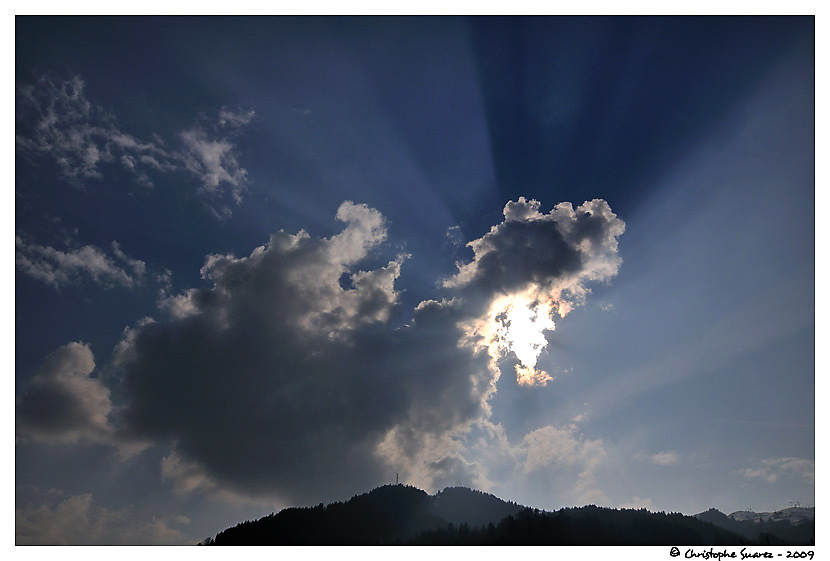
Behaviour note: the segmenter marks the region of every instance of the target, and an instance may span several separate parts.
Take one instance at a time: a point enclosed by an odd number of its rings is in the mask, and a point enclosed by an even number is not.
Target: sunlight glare
[[[499,298],[492,303],[489,314],[491,319],[489,329],[490,355],[495,359],[511,351],[520,362],[515,367],[518,384],[523,385],[544,385],[553,378],[545,371],[536,369],[536,363],[547,342],[544,332],[555,330],[555,324],[552,318],[553,303],[548,300],[533,299],[523,293]]]

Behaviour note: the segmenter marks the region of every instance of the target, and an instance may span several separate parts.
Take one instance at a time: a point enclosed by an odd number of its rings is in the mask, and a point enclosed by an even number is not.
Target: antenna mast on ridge
[[[399,479],[397,471],[396,474],[396,485],[399,485]]]

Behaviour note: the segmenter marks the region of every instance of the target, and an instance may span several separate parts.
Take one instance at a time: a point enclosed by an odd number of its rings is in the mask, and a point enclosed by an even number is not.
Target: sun
[[[554,303],[547,299],[534,298],[530,293],[520,293],[497,298],[491,304],[482,334],[488,342],[489,354],[495,361],[512,352],[518,361],[515,367],[518,384],[523,385],[544,385],[553,378],[546,372],[536,368],[537,359],[547,344],[545,332],[555,330],[555,323],[552,318]]]

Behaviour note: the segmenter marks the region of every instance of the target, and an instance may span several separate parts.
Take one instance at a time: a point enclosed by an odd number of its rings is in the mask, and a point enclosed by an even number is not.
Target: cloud
[[[652,511],[656,510],[650,497],[642,498],[638,496],[634,496],[630,501],[619,504],[617,508],[622,509],[646,509]]]
[[[129,508],[113,510],[96,504],[91,493],[67,497],[56,504],[29,505],[15,509],[15,545],[88,545],[183,544],[188,542],[180,529],[191,522],[187,517],[178,515],[155,517],[151,520],[136,520]]]
[[[78,75],[64,81],[49,74],[39,77],[35,86],[29,85],[18,88],[17,110],[18,130],[16,141],[18,148],[29,154],[43,153],[49,156],[56,162],[65,178],[77,185],[82,185],[85,179],[99,179],[103,177],[102,165],[117,162],[134,174],[137,181],[145,185],[152,185],[150,178],[139,165],[143,158],[150,158],[157,163],[159,169],[172,169],[176,167],[168,161],[171,156],[159,143],[152,141],[143,142],[118,129],[113,116],[103,108],[93,103],[86,96],[84,82]]]
[[[104,108],[92,102],[85,94],[86,84],[78,75],[65,81],[47,73],[39,78],[35,84],[18,87],[17,104],[18,133],[16,137],[16,145],[26,156],[47,155],[58,165],[64,178],[76,186],[83,186],[86,180],[103,178],[106,166],[118,164],[133,176],[138,185],[153,187],[152,173],[187,172],[200,180],[199,192],[209,212],[220,218],[228,218],[232,213],[231,206],[240,204],[248,182],[247,172],[239,163],[233,138],[254,116],[254,111],[233,110],[223,107],[214,122],[181,131],[177,136],[180,146],[171,146],[158,134],[147,140],[141,140],[120,129],[114,116]]]
[[[56,505],[42,505],[15,510],[15,545],[78,545],[75,540],[82,539],[81,544],[97,543],[103,537],[103,528],[114,515],[106,509],[94,509],[91,493],[67,498]]]
[[[274,233],[267,244],[254,249],[249,256],[208,255],[201,272],[209,287],[191,289],[160,303],[170,314],[169,319],[132,328],[119,348],[118,363],[123,370],[123,386],[130,398],[122,420],[125,427],[140,436],[175,443],[176,453],[167,463],[167,474],[192,489],[210,490],[211,485],[196,485],[173,466],[190,466],[187,472],[247,494],[270,493],[299,500],[331,498],[332,488],[365,488],[383,481],[384,464],[374,450],[388,429],[407,418],[421,426],[451,424],[454,415],[434,412],[454,395],[445,378],[451,375],[443,364],[435,374],[422,371],[424,348],[445,333],[421,333],[416,340],[380,326],[389,320],[399,301],[395,283],[405,257],[401,254],[376,269],[361,270],[356,266],[386,239],[386,224],[380,212],[346,201],[336,215],[346,225],[339,234],[322,240],[305,234]],[[427,305],[414,322],[430,326],[431,308]],[[332,466],[338,466],[338,480],[331,481]],[[439,348],[434,361],[445,355]]]
[[[249,124],[255,116],[255,112],[252,110],[234,110],[224,107],[219,111],[218,124],[223,127],[238,128]]]
[[[109,420],[124,441],[153,442],[170,450],[161,463],[161,473],[177,493],[263,499],[282,504],[307,504],[344,497],[388,481],[397,471],[406,482],[431,490],[458,483],[487,489],[505,473],[521,477],[566,469],[571,479],[566,491],[574,501],[608,502],[596,485],[595,473],[606,457],[601,441],[584,438],[574,426],[540,428],[510,444],[501,426],[490,423],[490,400],[497,390],[501,365],[468,327],[491,312],[487,302],[471,296],[470,285],[488,288],[492,281],[474,274],[461,286],[447,286],[448,298],[421,301],[408,317],[401,315],[397,285],[408,255],[386,256],[387,222],[378,210],[346,201],[336,211],[343,230],[328,238],[316,238],[302,230],[294,234],[279,231],[247,255],[207,254],[200,272],[205,284],[171,295],[164,292],[158,306],[167,316],[156,320],[145,318],[125,330],[110,362],[120,401]],[[531,215],[506,206],[510,224]],[[530,276],[534,286],[549,287],[556,277]],[[576,266],[567,270],[575,278],[597,277]],[[584,262],[592,260],[586,241],[577,251]]]
[[[522,469],[526,474],[541,469],[556,471],[557,466],[575,466],[579,469],[576,481],[568,493],[577,503],[607,503],[608,499],[603,492],[596,488],[596,471],[607,455],[601,440],[586,440],[572,424],[565,427],[545,426],[526,434],[516,449],[521,462]]]
[[[458,273],[444,281],[444,287],[458,290],[469,306],[480,309],[465,326],[469,340],[476,341],[491,357],[491,368],[498,374],[500,361],[511,352],[518,361],[514,366],[518,383],[525,385],[544,385],[553,380],[551,375],[536,367],[536,361],[547,344],[547,334],[555,329],[553,314],[563,317],[574,307],[583,304],[590,291],[587,283],[608,281],[617,274],[621,261],[618,251],[618,237],[625,231],[625,224],[611,210],[606,201],[597,198],[574,209],[572,203],[559,203],[547,214],[539,213],[540,202],[519,197],[518,201],[509,201],[503,209],[504,221],[494,226],[484,236],[468,243],[475,256],[468,263],[457,263]]]
[[[607,455],[602,440],[585,438],[574,425],[557,426],[547,425],[531,431],[511,443],[502,424],[492,422],[485,410],[478,417],[461,427],[438,434],[419,432],[413,435],[388,434],[380,448],[381,453],[389,457],[403,481],[425,489],[439,489],[451,485],[470,485],[482,490],[514,496],[527,494],[533,485],[540,482],[550,500],[575,504],[609,504],[609,499],[598,486],[597,475],[604,464]]]
[[[359,491],[389,480],[388,475],[424,461],[424,486],[475,478],[476,466],[465,459],[460,437],[473,421],[488,414],[487,400],[495,389],[487,357],[458,342],[464,337],[458,323],[467,313],[453,300],[421,302],[407,326],[392,330],[390,322],[397,310],[399,295],[394,285],[407,256],[401,254],[374,269],[360,270],[360,262],[379,250],[388,233],[382,214],[366,206],[345,201],[335,215],[346,227],[331,238],[314,238],[305,232],[273,234],[267,244],[254,249],[248,256],[208,255],[200,274],[210,286],[190,289],[160,302],[170,318],[131,329],[119,348],[118,365],[123,371],[122,386],[129,398],[120,420],[123,427],[138,437],[170,442],[177,452],[166,460],[166,475],[183,490],[213,493],[220,489],[251,496],[266,494],[288,502],[327,500],[346,490]],[[335,465],[338,477],[330,477]]]
[[[594,441],[583,442],[576,434],[576,428],[572,426],[560,428],[552,426],[545,426],[526,434],[518,447],[518,451],[523,458],[522,467],[525,472],[531,472],[558,463],[572,463],[577,461],[585,455],[590,455],[602,442]]]
[[[110,442],[113,434],[108,418],[113,408],[109,391],[98,378],[89,377],[95,369],[94,357],[88,345],[78,342],[74,342],[61,347],[48,356],[34,377],[17,400],[16,408],[17,418],[16,428],[17,434],[25,439],[49,443]]]
[[[806,459],[791,457],[773,457],[762,460],[760,466],[743,468],[737,472],[749,478],[759,478],[771,483],[776,483],[781,476],[790,475],[800,477],[811,483],[815,483],[815,461]]]
[[[163,479],[172,481],[174,485],[174,492],[181,494],[185,494],[193,491],[197,489],[203,489],[212,490],[217,487],[216,483],[205,474],[198,463],[184,459],[174,449],[166,456],[161,460],[161,470]]]
[[[679,462],[680,457],[679,454],[673,451],[664,451],[659,453],[649,456],[649,460],[656,465],[664,466],[668,466],[675,465]]]
[[[395,473],[399,473],[402,481],[426,490],[436,490],[455,485],[470,485],[479,489],[489,489],[493,484],[489,479],[484,466],[470,451],[467,435],[470,428],[470,419],[457,419],[452,426],[415,428],[411,422],[401,422],[389,430],[376,449],[377,454]],[[412,413],[416,412],[419,408],[412,408]]]
[[[460,225],[456,225],[448,228],[444,235],[447,239],[447,243],[452,246],[453,249],[460,247],[464,245],[463,235]]]
[[[131,258],[124,253],[117,242],[112,242],[112,256],[107,255],[104,250],[91,245],[87,245],[73,250],[61,251],[51,247],[25,241],[20,235],[15,237],[16,250],[15,263],[18,270],[57,289],[68,284],[79,284],[88,279],[106,288],[118,285],[130,288],[142,283],[146,267],[143,261]]]
[[[234,151],[234,147],[228,139],[212,139],[203,129],[198,128],[182,132],[180,136],[184,146],[182,157],[186,169],[198,177],[202,183],[201,192],[211,197],[221,196],[221,185],[227,184],[234,202],[240,205],[247,181],[247,171],[239,165]]]
[[[539,213],[540,202],[519,197],[518,201],[510,201],[503,207],[504,221],[494,227],[482,237],[466,244],[475,252],[471,262],[458,264],[458,272],[444,282],[446,286],[486,292],[489,299],[494,293],[508,294],[525,291],[530,286],[557,299],[570,299],[575,303],[580,302],[588,291],[584,283],[591,281],[605,281],[615,276],[621,263],[617,239],[625,231],[625,225],[611,210],[606,201],[599,199],[584,203],[574,209],[571,203],[559,203],[547,214]]]
[[[228,492],[251,495],[266,494],[287,502],[327,500],[346,489],[357,491],[389,480],[389,473],[400,472],[406,481],[430,489],[457,483],[488,485],[490,480],[469,439],[473,427],[487,422],[499,372],[477,339],[470,337],[466,326],[488,311],[466,291],[473,282],[486,286],[492,281],[471,274],[464,286],[447,286],[456,296],[420,302],[407,324],[392,330],[390,321],[396,314],[399,295],[395,286],[407,255],[400,255],[369,271],[357,266],[371,254],[376,254],[387,237],[386,223],[379,211],[346,201],[335,215],[346,227],[331,238],[314,238],[304,231],[293,234],[279,232],[247,256],[208,255],[200,273],[209,286],[189,289],[159,302],[169,319],[132,328],[119,348],[118,363],[123,372],[122,385],[129,397],[120,422],[138,437],[170,442],[176,449],[165,462],[166,475],[181,491]],[[604,456],[601,442],[580,439],[573,428],[546,427],[500,452],[513,469],[546,469],[561,462],[577,470],[573,496],[605,499],[594,487],[594,472]],[[590,248],[614,245],[607,238],[622,230],[602,201],[585,205],[612,227],[568,225],[567,235],[582,263],[598,262]],[[506,206],[506,224],[529,218],[530,212],[518,213],[520,201]],[[590,274],[577,265],[568,270],[579,281],[603,277],[592,264]],[[532,281],[548,287],[557,278],[531,276]],[[490,249],[491,259],[504,260],[500,249]],[[550,230],[549,219],[530,226]],[[337,466],[337,482],[329,476],[333,466]]]
[[[96,376],[96,366],[93,354],[88,344],[80,342],[70,342],[48,355],[30,380],[16,397],[16,445],[36,444],[55,445],[104,445],[112,448],[120,460],[126,460],[145,450],[149,443],[120,432],[113,422],[118,406],[113,403],[111,390],[100,376]]]

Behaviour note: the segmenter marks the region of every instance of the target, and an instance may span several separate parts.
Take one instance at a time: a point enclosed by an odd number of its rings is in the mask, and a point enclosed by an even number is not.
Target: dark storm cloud
[[[387,323],[399,299],[394,286],[404,255],[375,270],[361,271],[355,267],[387,237],[383,217],[368,207],[346,202],[336,216],[347,224],[342,232],[328,239],[316,239],[303,232],[293,235],[280,232],[248,256],[210,255],[201,273],[213,286],[188,291],[161,304],[171,315],[170,321],[149,323],[129,331],[116,357],[124,372],[123,389],[130,400],[120,422],[136,436],[175,443],[175,452],[166,459],[166,475],[186,488],[217,486],[246,494],[269,493],[291,501],[312,501],[333,496],[344,489],[357,490],[388,480],[400,455],[377,455],[377,446],[396,426],[409,433],[440,434],[481,415],[491,376],[484,360],[459,347],[458,312],[448,303],[428,302],[419,307],[410,326],[391,331]],[[340,283],[344,273],[350,282]]]
[[[611,210],[606,201],[599,199],[586,202],[574,209],[571,203],[559,203],[547,214],[539,213],[540,202],[519,197],[518,201],[509,201],[504,208],[504,221],[494,227],[482,237],[467,244],[474,251],[474,257],[469,263],[459,263],[457,274],[444,282],[446,286],[484,294],[489,298],[496,294],[506,294],[533,289],[559,297],[563,292],[578,304],[586,291],[585,282],[608,280],[617,273],[621,260],[617,252],[617,238],[624,232],[625,224]]]

